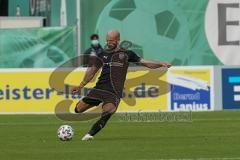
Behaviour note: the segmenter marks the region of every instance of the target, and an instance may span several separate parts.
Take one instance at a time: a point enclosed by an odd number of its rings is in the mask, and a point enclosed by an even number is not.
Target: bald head
[[[107,34],[106,41],[107,41],[107,45],[110,46],[116,46],[114,48],[118,47],[120,39],[120,34],[118,30],[114,29],[110,30]]]
[[[107,37],[111,37],[115,39],[120,40],[120,34],[118,30],[114,29],[110,30],[107,34]]]

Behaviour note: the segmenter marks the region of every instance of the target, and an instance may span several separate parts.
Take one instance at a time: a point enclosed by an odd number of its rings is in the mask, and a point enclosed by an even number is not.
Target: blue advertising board
[[[240,109],[240,68],[223,68],[222,71],[222,99],[223,109]]]

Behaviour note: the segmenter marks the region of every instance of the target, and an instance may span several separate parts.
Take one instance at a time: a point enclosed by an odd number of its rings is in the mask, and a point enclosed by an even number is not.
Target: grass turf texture
[[[0,135],[1,139],[0,148],[0,159],[7,160],[40,160],[44,159],[59,160],[75,160],[79,159],[94,160],[100,159],[107,160],[119,160],[125,159],[130,160],[139,159],[143,160],[172,159],[192,159],[205,158],[210,159],[215,158],[240,159],[240,111],[226,111],[222,112],[210,112],[192,113],[192,122],[153,122],[149,123],[143,122],[118,122],[119,115],[113,117],[104,130],[97,135],[93,141],[81,141],[81,137],[85,134],[94,122],[81,122],[65,123],[52,115],[0,115]],[[61,124],[70,124],[74,129],[75,135],[72,141],[67,142],[63,142],[57,139],[57,135],[56,131]]]

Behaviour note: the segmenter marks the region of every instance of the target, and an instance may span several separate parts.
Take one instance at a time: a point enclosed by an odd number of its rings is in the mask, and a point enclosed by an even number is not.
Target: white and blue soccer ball
[[[74,135],[74,131],[72,127],[68,125],[64,125],[60,126],[60,127],[57,132],[58,136],[59,139],[63,141],[68,141],[72,139]]]

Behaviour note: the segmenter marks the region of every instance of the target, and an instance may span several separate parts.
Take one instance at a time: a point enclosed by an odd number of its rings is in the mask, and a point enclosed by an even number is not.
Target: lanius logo
[[[239,24],[240,16],[240,0],[209,0],[209,1],[205,17],[205,29],[208,40],[211,47],[215,54],[220,60],[223,64],[228,65],[240,65],[240,22]]]

